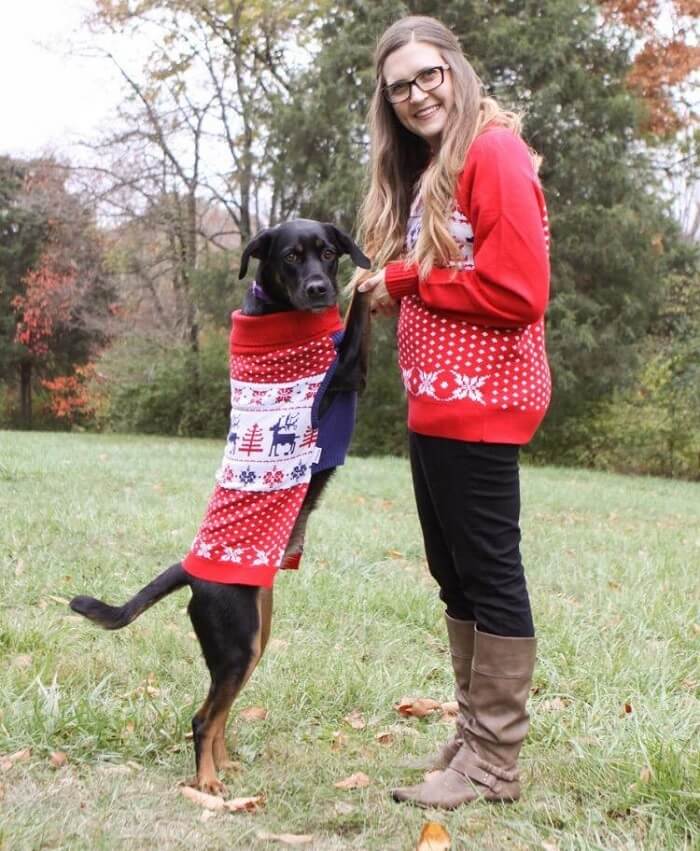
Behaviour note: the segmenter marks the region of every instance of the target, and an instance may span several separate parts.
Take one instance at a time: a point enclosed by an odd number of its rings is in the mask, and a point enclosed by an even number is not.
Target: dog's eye
[[[287,262],[293,264],[299,262],[299,255],[295,252],[290,252],[285,255],[283,259]]]
[[[323,260],[332,260],[336,258],[336,252],[329,248],[323,250],[321,255]]]

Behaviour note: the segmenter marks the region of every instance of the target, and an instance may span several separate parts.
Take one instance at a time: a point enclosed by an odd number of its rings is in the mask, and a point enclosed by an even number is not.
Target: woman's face
[[[428,92],[423,92],[415,85],[410,86],[410,98],[401,102],[391,104],[398,119],[406,129],[426,140],[434,150],[439,145],[448,115],[454,104],[454,95],[450,70],[445,70],[442,84]],[[382,75],[387,86],[403,81],[411,81],[424,70],[447,64],[436,47],[425,42],[410,42],[388,55],[383,64]]]

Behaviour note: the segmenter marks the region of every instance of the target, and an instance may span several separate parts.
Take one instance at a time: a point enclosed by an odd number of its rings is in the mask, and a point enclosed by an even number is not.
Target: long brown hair
[[[392,24],[380,38],[374,57],[376,85],[368,113],[370,144],[369,189],[359,213],[359,233],[364,249],[378,269],[403,253],[407,221],[413,196],[418,189],[423,205],[421,232],[410,259],[419,262],[421,277],[425,277],[434,265],[443,265],[460,257],[457,246],[448,229],[448,222],[458,175],[463,167],[467,150],[478,133],[488,124],[503,126],[520,134],[520,117],[504,110],[491,98],[484,96],[482,82],[466,59],[455,35],[437,20],[424,16],[408,16]],[[439,148],[431,160],[428,142],[405,129],[382,94],[384,62],[390,54],[412,41],[430,44],[437,48],[450,69],[454,94],[454,105],[447,117]]]

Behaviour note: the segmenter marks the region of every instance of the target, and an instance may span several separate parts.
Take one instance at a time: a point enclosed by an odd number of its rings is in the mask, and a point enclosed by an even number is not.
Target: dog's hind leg
[[[189,605],[189,614],[211,675],[211,686],[206,700],[194,717],[192,723],[197,773],[196,784],[199,789],[214,794],[220,794],[225,788],[217,776],[217,761],[223,766],[228,761],[223,740],[223,734],[232,703],[252,673],[260,657],[261,645],[261,618],[258,604],[259,588],[197,581],[192,583],[193,595]]]
[[[259,663],[264,653],[270,636],[273,605],[273,588],[259,588],[257,600],[260,622],[259,652],[253,655],[248,672],[239,688],[239,693]],[[230,760],[225,738],[226,718],[214,734],[213,747],[213,757],[217,770],[222,771],[234,767],[235,763]]]

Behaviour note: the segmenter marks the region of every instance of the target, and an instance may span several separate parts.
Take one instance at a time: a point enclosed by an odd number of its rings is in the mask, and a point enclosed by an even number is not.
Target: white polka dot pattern
[[[447,314],[430,309],[416,293],[402,298],[397,332],[399,365],[409,400],[409,423],[412,402],[450,403],[454,412],[452,436],[459,437],[466,419],[471,416],[485,417],[501,411],[505,418],[512,414],[532,415],[546,411],[551,397],[551,379],[545,348],[543,319],[527,326],[505,329],[475,325],[460,319],[457,314]],[[455,202],[448,225],[463,255],[463,262],[452,264],[462,269],[474,269],[474,240],[471,224]],[[414,248],[421,229],[421,205],[415,198],[408,224],[405,247],[408,254]],[[549,224],[545,208],[542,213],[546,246],[549,250]]]
[[[323,380],[337,353],[332,338],[327,336],[301,345],[261,354],[232,354],[230,361],[232,410],[231,423],[224,459],[217,475],[217,484],[184,566],[193,565],[192,574],[218,581],[228,581],[220,571],[228,566],[241,570],[268,569],[280,567],[294,525],[308,488],[311,464],[316,458],[316,431],[311,428],[311,408]],[[258,584],[240,573],[235,581]],[[209,567],[218,571],[216,578],[207,574]]]

